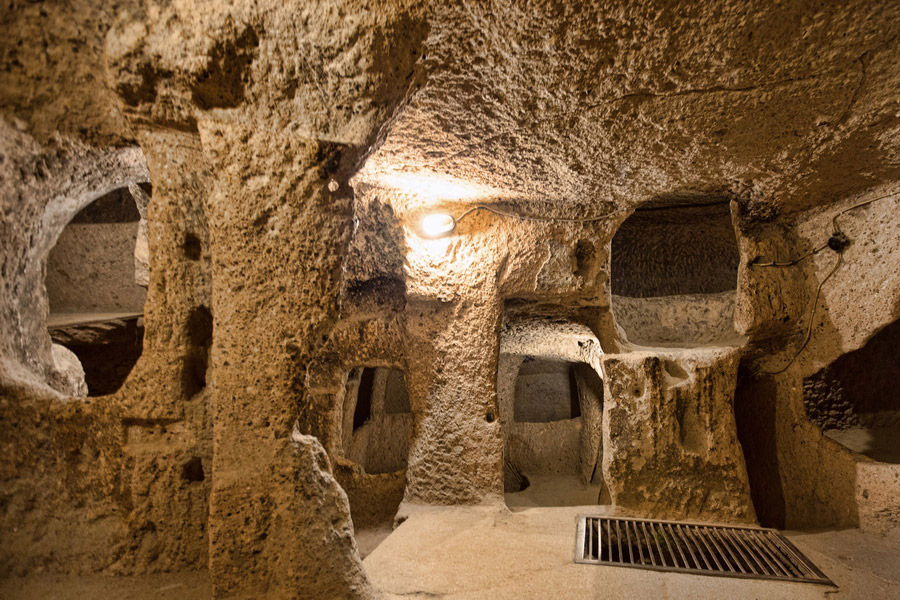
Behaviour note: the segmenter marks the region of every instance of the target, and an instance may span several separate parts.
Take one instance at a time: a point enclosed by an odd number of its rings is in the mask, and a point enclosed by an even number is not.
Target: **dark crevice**
[[[206,387],[206,375],[213,332],[213,319],[208,307],[200,306],[191,310],[187,320],[186,330],[189,346],[184,361],[184,365],[182,377],[182,386],[184,398],[191,398]]]
[[[372,397],[374,389],[375,368],[365,367],[361,375],[353,418],[353,429],[356,430],[367,422],[371,418],[372,402]]]

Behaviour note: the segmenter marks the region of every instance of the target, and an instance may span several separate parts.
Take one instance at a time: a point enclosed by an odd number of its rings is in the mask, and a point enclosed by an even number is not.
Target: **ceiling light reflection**
[[[378,177],[381,184],[406,194],[412,195],[429,202],[479,199],[496,195],[497,190],[486,186],[457,179],[447,175],[440,175],[426,172],[424,173],[391,173]]]

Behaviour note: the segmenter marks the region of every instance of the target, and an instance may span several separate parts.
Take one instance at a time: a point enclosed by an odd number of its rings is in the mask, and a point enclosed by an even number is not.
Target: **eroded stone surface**
[[[92,2],[12,3],[3,14],[0,80],[0,269],[0,404],[4,413],[2,572],[67,571],[135,573],[209,566],[216,595],[266,592],[273,597],[366,597],[373,594],[361,569],[348,518],[371,525],[389,522],[399,504],[499,504],[503,492],[504,410],[500,352],[549,354],[590,365],[605,376],[604,417],[581,429],[581,456],[601,456],[612,507],[649,516],[752,522],[755,507],[764,524],[896,530],[896,475],[829,441],[803,414],[802,381],[899,317],[896,185],[898,157],[896,6],[858,1],[817,6],[752,3],[574,7],[567,3],[361,3],[352,1],[199,3],[154,1],[103,6]],[[153,179],[134,253],[147,294],[144,353],[122,389],[113,396],[72,403],[72,381],[55,367],[45,323],[44,262],[61,229],[82,206],[108,191]],[[721,345],[732,303],[716,298],[684,306],[679,298],[616,313],[613,235],[637,206],[703,203],[728,198],[738,254],[733,316],[744,354],[731,349],[635,352],[634,344]],[[411,419],[407,469],[373,475],[341,452],[347,372],[359,366],[400,367],[407,373]],[[790,260],[825,244],[837,213],[868,199],[874,202],[838,218],[851,243],[832,275],[837,255],[825,249],[790,267],[760,267],[758,262]],[[472,208],[450,237],[426,241],[416,229],[421,216],[439,209],[458,216]],[[724,271],[703,275],[716,256],[709,252],[672,270],[723,287]],[[518,215],[599,219],[588,222],[524,220],[475,208],[481,204]],[[689,218],[677,239],[705,243]],[[565,342],[546,340],[562,320]],[[291,434],[294,424],[320,440]],[[737,428],[729,407],[736,392]]]
[[[753,522],[755,518],[742,450],[734,427],[733,394],[737,373],[738,351],[723,350],[684,350],[674,353],[640,353],[604,356],[603,362],[605,374],[603,474],[614,504],[634,513],[657,518],[715,519],[736,522]]]

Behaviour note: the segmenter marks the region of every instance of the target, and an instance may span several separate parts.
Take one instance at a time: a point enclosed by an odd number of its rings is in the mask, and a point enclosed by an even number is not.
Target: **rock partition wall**
[[[637,352],[625,355],[604,355],[605,389],[603,443],[603,475],[614,505],[623,510],[645,517],[752,523],[755,519],[742,449],[737,437],[733,406],[739,351],[724,349],[699,349],[662,353]]]
[[[837,225],[852,242],[840,256],[829,249],[788,268],[760,268],[742,264],[736,309],[736,326],[752,338],[742,369],[736,400],[739,430],[748,460],[748,469],[758,514],[765,525],[794,527],[871,525],[877,533],[897,532],[898,521],[894,509],[884,503],[897,465],[870,466],[870,459],[850,451],[823,435],[821,428],[807,418],[803,382],[845,354],[859,349],[888,324],[897,320],[900,303],[897,238],[900,221],[895,186],[886,186],[803,214],[791,224],[751,225],[744,215],[740,227],[748,235],[739,237],[749,256],[800,256],[828,240]]]

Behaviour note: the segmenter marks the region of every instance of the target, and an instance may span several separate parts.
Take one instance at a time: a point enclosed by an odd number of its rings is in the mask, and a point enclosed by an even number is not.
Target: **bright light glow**
[[[423,236],[429,238],[437,238],[450,233],[456,228],[456,222],[453,216],[443,213],[434,213],[424,217],[421,222],[421,231]]]
[[[428,172],[419,173],[392,173],[384,175],[378,178],[381,184],[407,194],[413,195],[427,202],[466,200],[472,200],[496,195],[497,191],[489,187],[457,179],[447,175],[440,175]]]

